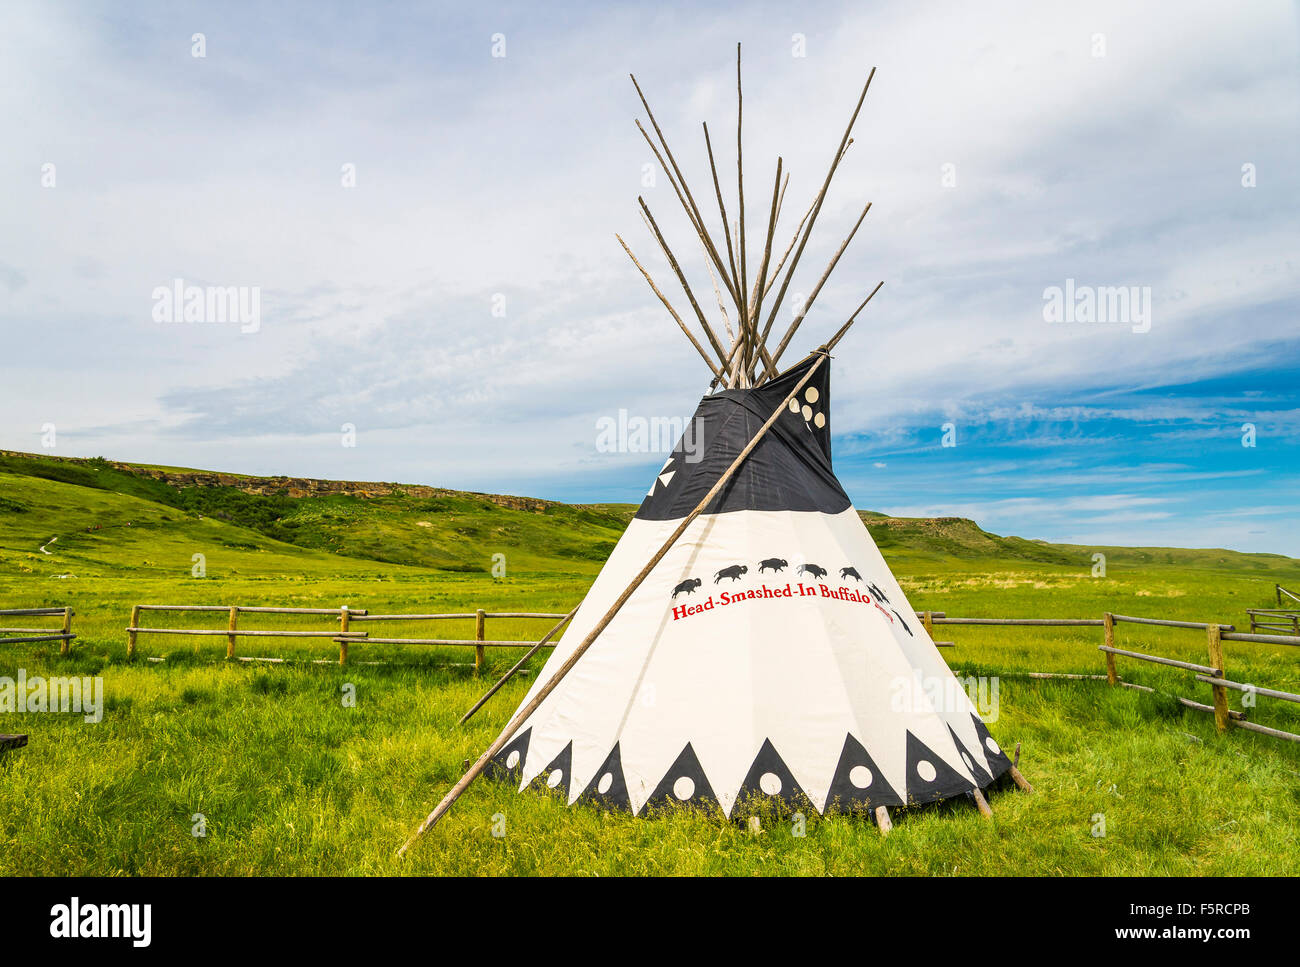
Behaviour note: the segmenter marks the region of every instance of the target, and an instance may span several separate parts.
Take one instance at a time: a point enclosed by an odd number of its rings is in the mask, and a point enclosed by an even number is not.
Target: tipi
[[[773,352],[767,338],[871,83],[869,76],[824,182],[780,262],[769,272],[773,239],[784,191],[778,159],[762,258],[751,288],[746,257],[739,119],[737,133],[739,211],[732,237],[706,125],[704,131],[724,233],[724,248],[717,248],[649,106],[645,105],[659,144],[641,127],[701,242],[710,267],[732,300],[738,323],[724,350],[643,199],[640,206],[712,349],[711,356],[633,256],[654,291],[709,365],[719,391],[703,397],[684,436],[654,479],[636,515],[505,731],[420,828],[427,830],[481,769],[525,789],[534,785],[560,790],[568,803],[590,802],[645,815],[662,806],[686,802],[732,815],[755,802],[826,811],[871,808],[885,826],[888,806],[925,803],[970,792],[987,809],[980,791],[1012,767],[929,637],[834,474],[831,461],[829,353],[880,285],[823,347],[782,373],[777,363],[853,233],[846,239]],[[764,296],[774,287],[777,293],[761,326]]]

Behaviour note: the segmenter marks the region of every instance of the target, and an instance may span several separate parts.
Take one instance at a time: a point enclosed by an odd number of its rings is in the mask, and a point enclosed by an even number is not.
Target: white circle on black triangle
[[[974,763],[970,756],[964,751],[962,753],[962,757],[968,769],[974,769]]]
[[[514,769],[519,764],[520,758],[520,754],[518,750],[512,750],[507,757],[506,764],[508,769]]]
[[[778,795],[782,790],[782,781],[775,773],[767,772],[760,777],[759,784],[761,790],[768,795]]]
[[[849,775],[850,782],[856,787],[860,789],[864,789],[870,786],[873,778],[869,768],[859,765],[851,769]]]
[[[613,774],[607,772],[600,778],[597,789],[599,793],[603,795],[608,793],[613,783]]]
[[[988,736],[985,740],[985,745],[990,751],[996,755],[1001,753],[1001,749],[992,737]]]
[[[805,397],[808,403],[815,403],[819,398],[819,391],[814,387],[810,387],[806,390]]]
[[[789,403],[789,408],[792,413],[800,413],[800,405],[797,399],[792,398]]]
[[[813,422],[818,429],[823,428],[826,424],[826,416],[820,411],[814,415]]]
[[[563,771],[560,769],[554,769],[548,776],[546,782],[547,786],[551,788],[557,787],[563,779]]]
[[[927,760],[922,759],[917,762],[915,767],[918,776],[925,782],[933,782],[937,776],[937,772],[934,765]]]
[[[693,795],[695,791],[695,783],[689,776],[682,776],[675,781],[672,788],[673,794],[679,801],[685,801],[690,799]]]
[[[812,416],[812,408],[806,405],[802,407],[802,413],[803,417],[806,421],[811,420]]]

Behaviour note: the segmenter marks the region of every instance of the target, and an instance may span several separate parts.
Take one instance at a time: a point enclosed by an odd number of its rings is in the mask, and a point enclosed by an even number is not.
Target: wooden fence
[[[1246,713],[1229,709],[1227,690],[1232,689],[1254,695],[1300,704],[1300,695],[1233,681],[1226,678],[1223,641],[1246,641],[1300,646],[1300,637],[1237,633],[1232,625],[1164,620],[1108,614],[1104,616],[1106,643],[1098,648],[1105,654],[1108,685],[1122,685],[1152,691],[1146,687],[1123,682],[1119,677],[1116,662],[1117,656],[1180,668],[1194,673],[1196,681],[1211,685],[1213,705],[1208,706],[1180,696],[1175,696],[1180,703],[1188,707],[1214,713],[1217,729],[1222,732],[1234,727],[1300,743],[1300,735],[1246,721]],[[1138,624],[1201,630],[1207,634],[1208,666],[1119,648],[1115,646],[1115,625],[1124,622]]]
[[[350,618],[367,614],[365,610],[351,610],[345,606],[333,609],[211,605],[174,606],[170,605],[134,605],[132,610],[130,623],[126,629],[128,636],[128,657],[135,657],[137,650],[137,636],[143,634],[160,634],[190,636],[224,636],[227,640],[227,659],[236,658],[236,643],[239,638],[270,637],[281,638],[324,638],[334,640],[365,636],[365,632],[352,632],[348,627]],[[238,624],[240,614],[258,614],[334,616],[342,626],[336,630],[307,630],[297,631],[262,629],[239,629]],[[146,627],[141,625],[141,615],[146,612],[199,613],[223,613],[228,615],[227,629],[209,629]]]
[[[472,612],[437,614],[371,614],[365,609],[352,609],[345,606],[332,609],[207,605],[174,606],[170,605],[135,605],[132,610],[130,623],[126,630],[128,637],[128,658],[137,654],[137,637],[141,634],[226,637],[226,658],[235,659],[238,638],[310,638],[329,639],[339,645],[339,665],[348,663],[350,644],[360,641],[376,644],[397,644],[447,646],[474,646],[476,655],[475,670],[481,669],[485,659],[485,648],[492,647],[530,648],[536,644],[536,640],[499,640],[486,638],[487,619],[563,619],[565,614],[526,612],[490,612],[480,609]],[[365,621],[434,621],[439,620],[475,620],[475,638],[427,638],[371,637],[368,631],[354,629],[354,623]],[[275,630],[238,628],[240,614],[329,616],[339,623],[337,629],[315,630]],[[148,627],[141,625],[141,615],[146,612],[198,613],[220,613],[228,615],[227,629]],[[553,641],[544,647],[555,647]]]
[[[1279,585],[1275,585],[1276,598],[1278,607],[1274,609],[1245,609],[1251,624],[1251,632],[1261,631],[1277,633],[1288,633],[1300,637],[1300,597]]]
[[[68,655],[70,644],[77,636],[71,632],[72,619],[76,613],[69,607],[54,607],[50,608],[18,609],[0,610],[0,619],[19,617],[58,617],[62,619],[61,628],[0,627],[0,644],[29,643],[55,641],[60,641],[60,654]],[[17,634],[21,637],[9,637]]]
[[[1210,684],[1213,704],[1209,705],[1176,695],[1176,700],[1186,707],[1215,714],[1217,728],[1221,731],[1233,727],[1299,742],[1300,735],[1248,722],[1245,713],[1227,708],[1227,690],[1231,689],[1267,698],[1300,703],[1300,695],[1273,689],[1230,681],[1225,676],[1223,642],[1231,641],[1300,646],[1300,635],[1263,634],[1252,632],[1237,632],[1233,625],[1138,617],[1108,613],[1099,619],[977,618],[948,617],[940,613],[920,612],[923,623],[932,636],[934,625],[1022,627],[1104,627],[1105,643],[1099,647],[1106,657],[1106,680],[1110,684],[1151,692],[1155,689],[1120,680],[1115,659],[1121,657],[1184,669],[1195,673],[1197,681]],[[1199,630],[1206,632],[1209,664],[1205,665],[1118,648],[1115,644],[1115,626],[1122,623]],[[1058,675],[1047,673],[1030,673],[1032,678],[1088,678],[1101,676]]]

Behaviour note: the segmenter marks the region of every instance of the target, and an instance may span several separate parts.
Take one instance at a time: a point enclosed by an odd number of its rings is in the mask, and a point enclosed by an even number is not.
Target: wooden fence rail
[[[545,619],[554,621],[567,616],[563,614],[533,612],[490,612],[480,609],[467,613],[363,615],[352,620],[377,621],[410,621],[475,620],[475,639],[367,637],[367,642],[377,644],[402,644],[444,646],[475,646],[475,673],[480,672],[485,662],[486,647],[530,648],[537,644],[533,641],[487,639],[486,634],[486,623],[488,619],[505,619],[520,620]],[[347,662],[347,640],[339,639],[340,648],[340,665]],[[554,648],[555,642],[549,642],[543,647]]]
[[[59,617],[63,620],[60,629],[36,627],[0,627],[0,644],[36,643],[54,641],[60,641],[60,655],[69,655],[70,643],[78,637],[71,630],[72,619],[76,613],[69,607],[43,608],[11,609],[0,610],[0,619],[24,617]],[[19,637],[8,637],[11,635],[19,635]]]

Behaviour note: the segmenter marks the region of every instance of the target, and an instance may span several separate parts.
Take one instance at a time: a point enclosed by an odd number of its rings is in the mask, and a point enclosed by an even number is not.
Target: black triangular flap
[[[572,753],[572,742],[569,742],[563,749],[532,781],[531,786],[535,788],[559,790],[563,795],[563,799],[567,803],[569,795],[570,776]]]
[[[981,744],[981,748],[992,771],[994,778],[1001,776],[1011,768],[1012,763],[993,738],[983,721],[975,714],[971,715]]]
[[[581,796],[579,801],[588,802],[609,809],[630,810],[631,806],[621,762],[620,746],[617,742]]]
[[[517,786],[521,780],[521,775],[526,761],[531,732],[531,726],[510,741],[485,767],[484,774],[489,778],[500,781],[510,780]]]
[[[940,800],[970,791],[973,787],[972,782],[949,765],[909,731],[907,735],[906,753],[907,769],[906,780],[908,805],[925,803]]]
[[[709,809],[719,809],[718,801],[691,745],[687,744],[652,793],[642,810],[675,805],[688,804]]]
[[[826,811],[852,811],[858,809],[873,809],[880,806],[902,805],[903,799],[890,785],[863,746],[853,735],[849,734],[846,738],[836,770],[827,796]]]
[[[791,810],[805,808],[809,803],[807,797],[769,739],[765,739],[737,794],[736,807],[753,806],[765,803],[777,803]]]
[[[972,753],[960,739],[953,728],[949,725],[949,731],[960,758],[976,779],[978,785],[982,788],[990,784],[993,778],[983,766],[981,757],[976,753]]]

